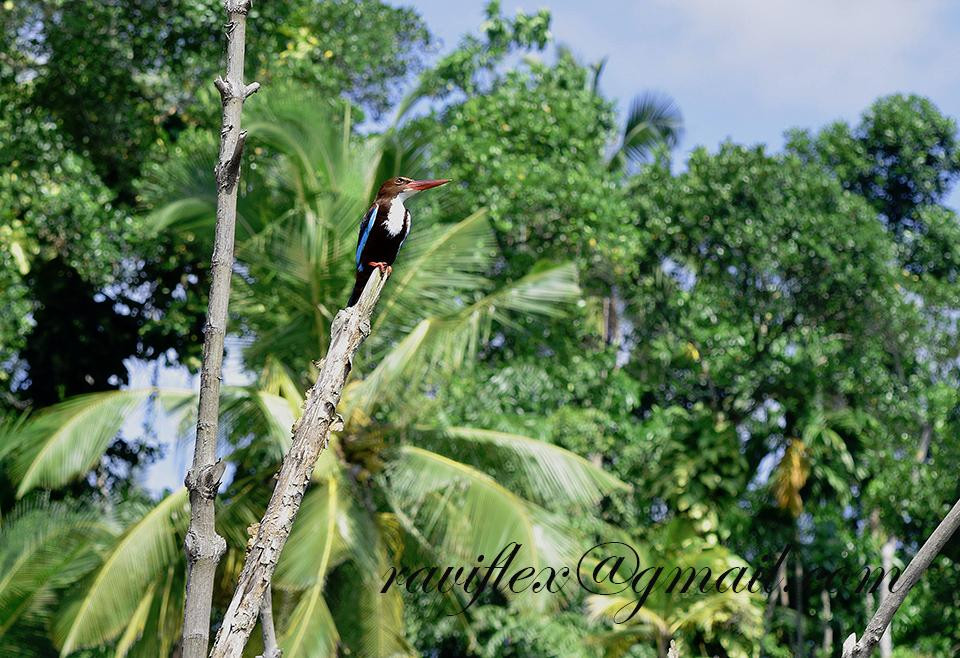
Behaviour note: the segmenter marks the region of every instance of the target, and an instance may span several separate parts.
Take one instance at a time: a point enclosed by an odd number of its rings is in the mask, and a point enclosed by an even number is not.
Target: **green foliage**
[[[48,405],[73,395],[110,389],[126,381],[126,357],[153,359],[164,353],[195,369],[198,364],[208,254],[203,247],[167,234],[144,239],[143,227],[134,217],[141,199],[137,179],[155,152],[171,149],[187,127],[216,121],[218,101],[211,82],[221,70],[223,8],[218,2],[102,2],[84,9],[60,0],[33,0],[6,4],[0,12],[0,103],[6,111],[0,122],[5,137],[0,144],[0,238],[0,302],[12,311],[0,320],[0,359],[4,364],[0,385],[13,394],[5,403]],[[401,83],[417,70],[432,38],[416,12],[366,0],[362,2],[254,3],[250,19],[258,26],[248,34],[247,75],[269,84],[293,78],[329,96],[344,94],[377,116],[394,100]],[[83,356],[69,360],[56,360],[57,350]],[[195,180],[210,188],[210,170]],[[58,321],[66,315],[74,319],[69,331]],[[101,336],[113,337],[108,348]]]
[[[399,90],[421,70],[423,57],[434,45],[433,39],[421,17],[411,8],[390,6],[377,0],[335,1],[319,3],[303,1],[291,3],[253,5],[249,21],[257,26],[250,36],[249,51],[253,56],[253,72],[267,80],[296,80],[325,97],[345,96],[378,117],[390,109],[391,104],[399,100]]]
[[[651,146],[661,145],[669,149],[675,147],[679,142],[682,135],[683,119],[679,108],[671,99],[655,94],[650,93],[636,96],[631,103],[624,129],[621,143],[610,160],[610,166],[615,169],[621,169],[629,163],[634,164],[644,162],[649,154]]]
[[[113,523],[94,509],[82,509],[78,504],[39,499],[18,505],[5,520],[0,536],[0,564],[4,574],[0,582],[0,647],[4,655],[15,656],[43,655],[53,650],[44,637],[47,625],[53,620],[54,603],[67,587],[95,568],[98,561],[97,548],[111,539],[116,530]]]
[[[96,285],[103,286],[113,278],[112,264],[118,261],[122,252],[122,236],[130,222],[111,207],[112,193],[100,182],[88,161],[72,150],[50,115],[41,108],[32,107],[15,97],[11,90],[0,90],[0,101],[6,109],[0,120],[0,130],[6,136],[0,145],[0,234],[3,246],[0,250],[0,305],[9,310],[0,321],[0,361],[9,362],[25,345],[25,338],[31,326],[30,313],[34,308],[28,278],[38,263],[58,258]],[[0,385],[10,387],[9,373],[5,368],[0,377]]]
[[[854,128],[842,122],[831,125],[815,137],[803,132],[794,132],[788,147],[812,158],[817,158],[837,174],[844,187],[868,200],[891,229],[897,233],[910,228],[922,231],[924,224],[915,212],[925,206],[942,203],[952,182],[960,175],[960,148],[958,144],[956,120],[943,115],[929,99],[917,96],[894,95],[878,100],[864,114],[859,125]]]
[[[410,109],[413,103],[426,96],[442,97],[456,91],[472,96],[483,90],[483,74],[491,72],[510,54],[516,50],[543,50],[551,36],[549,30],[551,18],[548,10],[541,10],[534,16],[519,10],[511,20],[503,16],[499,0],[490,0],[485,7],[486,19],[480,27],[483,38],[467,34],[452,52],[443,57],[420,77],[416,90],[399,106],[401,115]]]
[[[613,623],[611,613],[633,600],[570,592],[551,598],[488,591],[463,615],[463,596],[379,589],[388,569],[465,564],[521,540],[523,564],[575,564],[580,551],[598,541],[629,540],[651,565],[706,564],[717,570],[767,559],[792,541],[791,566],[860,569],[889,535],[899,539],[898,558],[908,558],[957,497],[957,317],[960,224],[943,202],[960,170],[956,124],[926,99],[908,95],[878,99],[855,124],[792,132],[783,154],[731,144],[696,149],[680,168],[669,161],[682,129],[679,110],[666,98],[640,94],[622,123],[596,85],[603,66],[585,67],[565,47],[539,59],[550,40],[548,11],[505,17],[492,1],[482,26],[408,86],[434,41],[416,12],[369,0],[317,2],[253,3],[246,70],[269,90],[248,102],[230,327],[239,337],[250,386],[223,388],[221,452],[233,467],[217,511],[218,530],[229,542],[213,606],[224,607],[242,562],[248,526],[259,519],[296,415],[329,337],[329,323],[352,286],[356,224],[381,179],[395,174],[452,177],[455,183],[413,202],[414,225],[343,396],[344,425],[320,460],[274,580],[274,603],[284,655],[611,655],[654,656],[674,637],[685,655],[814,655],[827,619],[808,579],[787,609],[746,596],[652,597],[631,624]],[[104,2],[81,11],[62,1],[14,2],[0,10],[0,104],[13,109],[0,120],[0,289],[4,405],[45,407],[1,424],[0,654],[171,655],[178,636],[185,574],[179,548],[187,517],[182,489],[150,505],[129,471],[107,476],[114,453],[132,465],[149,458],[149,448],[114,440],[132,410],[161,403],[186,428],[196,399],[185,391],[109,390],[123,384],[130,355],[197,365],[214,213],[217,100],[208,83],[220,69],[222,8],[206,2]],[[956,546],[949,546],[897,616],[893,641],[903,655],[949,655],[957,646]],[[839,593],[831,602],[835,638],[861,626],[868,611],[863,596]],[[381,117],[394,104],[394,123],[377,135],[356,129],[365,116]]]
[[[306,503],[304,519],[327,527],[307,553],[294,551],[278,572],[278,585],[297,599],[288,624],[280,629],[289,655],[311,655],[338,640],[362,654],[402,646],[401,598],[378,595],[378,567],[403,536],[417,543],[422,559],[465,560],[500,549],[512,536],[522,533],[523,558],[535,564],[553,563],[558,551],[571,558],[565,525],[537,503],[590,507],[623,484],[580,457],[526,437],[462,427],[440,430],[449,437],[429,450],[419,448],[436,429],[411,424],[419,419],[394,415],[392,427],[371,422],[399,399],[392,384],[406,374],[406,396],[424,396],[456,367],[465,373],[492,331],[515,316],[561,318],[578,293],[575,267],[542,264],[514,282],[498,285],[484,276],[496,253],[482,212],[452,224],[424,212],[418,237],[411,238],[409,263],[399,266],[378,314],[367,357],[379,365],[354,370],[367,376],[352,383],[345,394],[346,431],[319,466],[316,475],[327,482]],[[263,471],[287,445],[248,441],[272,436],[299,405],[299,393],[313,375],[305,353],[322,354],[331,317],[316,310],[339,308],[350,286],[355,225],[372,191],[381,142],[350,137],[345,118],[342,131],[329,129],[330,107],[298,105],[278,92],[276,102],[250,114],[250,142],[259,150],[245,179],[253,191],[241,200],[237,258],[244,270],[234,308],[242,327],[263,339],[246,353],[247,361],[264,369],[260,387],[229,391],[221,421],[237,470],[221,520],[232,525],[224,534],[243,540],[235,526],[259,515],[249,482],[263,480]],[[129,407],[139,403],[151,392],[128,390],[72,399],[15,429],[12,474],[22,493],[35,486],[60,486],[81,473],[102,454]],[[126,545],[160,552],[127,575],[138,582],[113,609],[95,601],[92,589],[64,611],[54,636],[69,649],[116,640],[133,642],[146,624],[172,624],[169,613],[149,622],[154,599],[163,587],[167,558],[160,540],[178,528],[161,503],[103,567],[97,580],[115,580],[114,564],[126,564]],[[184,157],[157,170],[157,181],[169,170],[166,207],[157,208],[152,220],[159,229],[192,231],[213,226],[210,192],[198,188],[189,173],[202,158],[184,150]],[[327,596],[346,584],[381,615],[376,624],[331,617]],[[508,489],[499,482],[517,467],[527,474]],[[487,513],[494,506],[508,523],[493,523]],[[479,446],[490,446],[491,459],[475,460]],[[372,508],[364,489],[375,486],[377,506]],[[126,628],[120,625],[120,608],[132,615]],[[263,312],[263,302],[276,294],[270,315]],[[183,144],[209,145],[211,141],[197,138]],[[80,452],[62,450],[65,445],[82,445]],[[451,298],[451,284],[459,287],[459,297]],[[190,405],[180,395],[178,411]],[[148,191],[159,198],[159,183]]]
[[[102,557],[102,562],[92,577],[79,584],[68,596],[54,624],[54,638],[64,655],[79,648],[99,645],[118,636],[130,623],[143,627],[143,614],[149,607],[155,592],[152,584],[165,576],[167,568],[179,560],[179,545],[186,530],[188,499],[186,488],[181,488],[151,508],[144,510],[142,517],[130,525]]]
[[[1,454],[8,458],[11,478],[18,483],[17,496],[21,497],[34,488],[59,488],[84,475],[97,465],[129,414],[157,392],[147,389],[129,389],[74,397],[69,400],[44,410],[28,422],[11,425],[0,430]],[[162,397],[170,401],[193,399],[193,394],[165,390]]]
[[[573,256],[590,267],[608,271],[610,266],[599,246],[612,237],[626,209],[603,157],[614,127],[610,104],[595,94],[587,85],[587,73],[567,54],[551,66],[530,62],[527,69],[509,71],[487,92],[450,107],[442,116],[415,123],[415,130],[428,130],[436,157],[434,166],[462,184],[449,201],[456,208],[488,207],[501,247],[510,252],[512,268],[545,257]]]
[[[681,639],[678,649],[691,654],[694,647],[713,647],[710,654],[719,649],[730,657],[745,657],[755,655],[755,644],[762,634],[761,609],[762,596],[748,592],[744,584],[740,592],[733,591],[730,579],[718,585],[721,574],[729,572],[731,580],[750,568],[744,561],[709,539],[705,541],[686,523],[667,524],[652,540],[639,559],[638,569],[650,569],[636,590],[589,595],[587,605],[591,617],[612,621],[613,630],[598,635],[594,640],[605,647],[605,656],[624,656],[633,644],[654,639],[661,651],[677,636],[689,638],[689,645]],[[631,617],[641,593],[648,593],[643,606]],[[688,590],[683,590],[691,573],[697,573]],[[665,591],[675,578],[677,583],[672,592]],[[710,584],[704,587],[704,575]]]

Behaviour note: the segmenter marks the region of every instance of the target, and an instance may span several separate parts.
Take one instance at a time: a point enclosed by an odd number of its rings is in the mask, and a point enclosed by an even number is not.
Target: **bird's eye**
[[[404,184],[405,180],[404,178],[400,177],[399,176],[396,180],[396,183],[399,184]]]

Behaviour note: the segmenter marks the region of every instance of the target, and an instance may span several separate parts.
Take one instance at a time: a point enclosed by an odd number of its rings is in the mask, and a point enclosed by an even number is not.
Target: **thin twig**
[[[282,651],[278,646],[272,611],[272,589],[269,584],[265,590],[260,610],[261,628],[264,646],[263,654],[258,658],[282,658]]]

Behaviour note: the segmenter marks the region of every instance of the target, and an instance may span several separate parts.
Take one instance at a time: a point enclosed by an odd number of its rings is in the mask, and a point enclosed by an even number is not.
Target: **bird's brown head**
[[[451,181],[448,179],[436,179],[416,180],[401,176],[390,178],[383,182],[379,190],[377,198],[386,200],[398,197],[405,199],[421,191],[440,186]]]

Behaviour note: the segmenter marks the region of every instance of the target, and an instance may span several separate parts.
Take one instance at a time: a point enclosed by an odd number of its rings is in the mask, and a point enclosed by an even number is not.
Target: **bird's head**
[[[397,176],[386,180],[381,186],[378,193],[378,198],[383,199],[391,199],[400,197],[401,201],[421,191],[440,186],[450,182],[449,179],[438,179],[416,180],[401,176]]]

